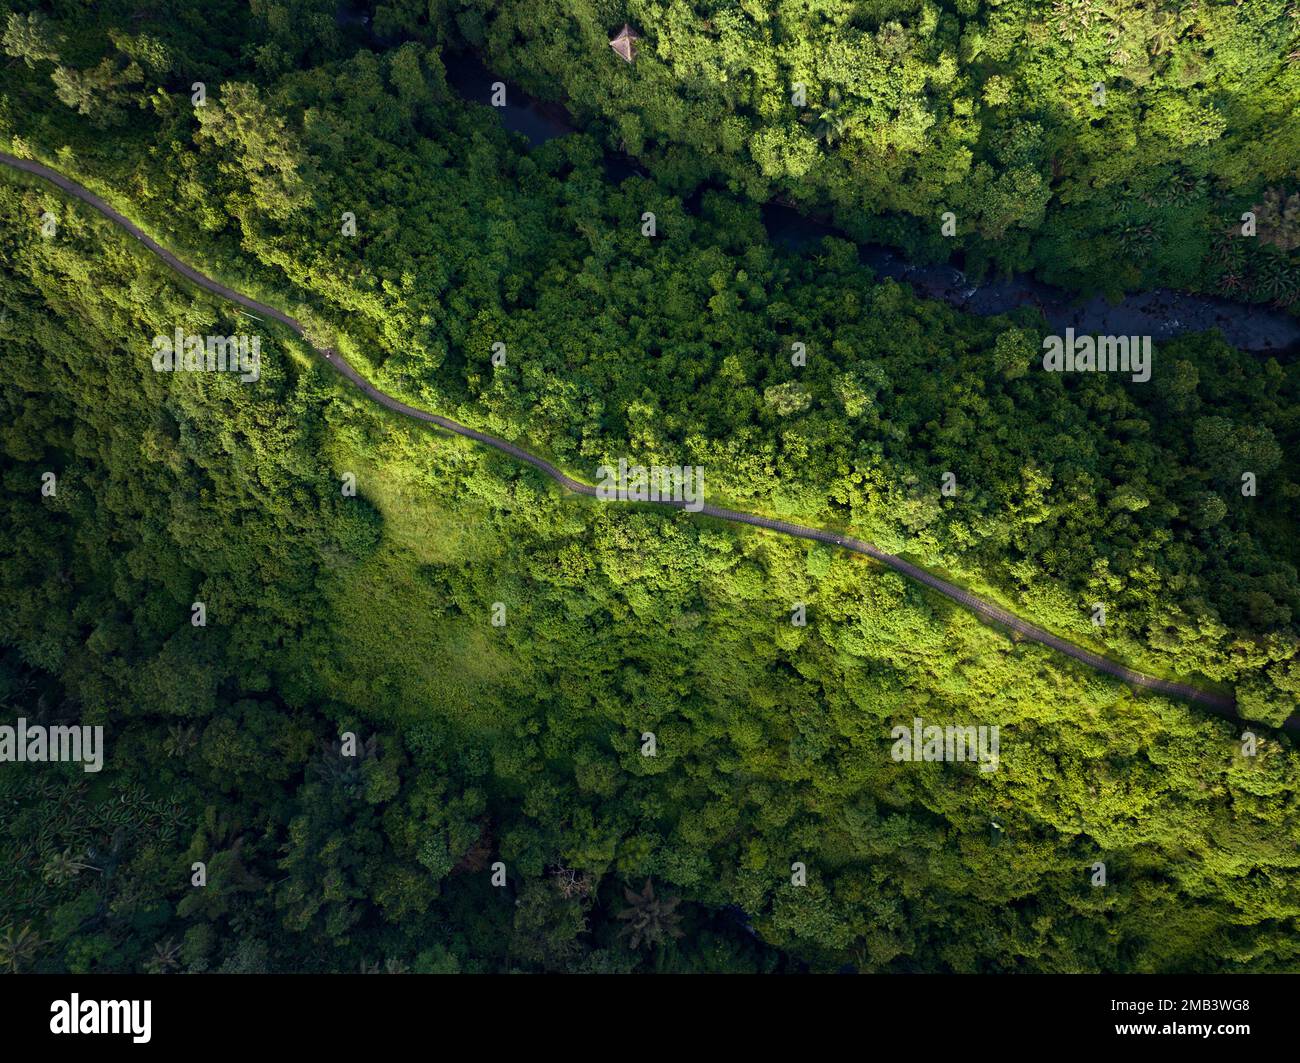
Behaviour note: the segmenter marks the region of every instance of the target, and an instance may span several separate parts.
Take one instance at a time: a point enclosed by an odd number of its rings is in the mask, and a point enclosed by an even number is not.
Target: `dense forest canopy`
[[[579,0],[473,1],[449,7],[455,32],[484,53],[496,70],[602,124],[606,141],[649,161],[662,181],[680,190],[713,179],[754,200],[786,196],[810,208],[831,211],[854,232],[901,242],[919,256],[946,258],[959,247],[972,274],[1032,266],[1057,284],[1113,292],[1158,284],[1200,288],[1293,305],[1300,294],[1300,265],[1292,253],[1300,242],[1300,6],[1292,0],[1113,0],[974,0],[793,3],[631,1],[617,12]],[[413,32],[430,21],[421,2],[380,5],[374,25],[383,33]],[[609,27],[626,14],[641,33],[634,65],[620,64],[603,45]],[[1221,257],[1215,242],[1253,208],[1263,238]],[[941,232],[944,212],[956,215],[953,240]]]
[[[3,5],[0,141],[92,188],[198,268],[309,323],[309,343],[188,285],[92,211],[8,169],[0,186],[3,520],[0,682],[6,717],[104,725],[111,750],[103,774],[7,763],[0,772],[0,963],[39,970],[903,970],[1294,969],[1300,897],[1295,807],[1300,761],[1279,725],[1300,705],[1296,516],[1297,362],[1236,351],[1212,333],[1157,344],[1152,380],[1043,373],[1039,314],[974,319],[876,278],[844,238],[797,255],[768,240],[759,206],[776,195],[928,259],[962,250],[969,271],[1028,268],[1079,292],[1173,284],[1294,305],[1300,200],[1296,7],[1278,4],[653,5],[252,3],[55,3]],[[335,346],[387,392],[530,447],[585,481],[616,459],[704,466],[710,499],[859,534],[1136,668],[1233,692],[1260,742],[1244,757],[1240,726],[1123,685],[990,627],[900,577],[840,552],[685,515],[565,496],[534,470],[369,405],[315,357],[310,342]],[[533,149],[447,85],[446,56],[468,48],[540,96],[563,101],[584,131]],[[1000,769],[891,761],[890,727],[913,720],[1001,725]],[[153,372],[150,341],[177,329],[196,334],[261,332],[261,377]],[[602,162],[609,150],[630,153],[647,171],[616,179]],[[631,64],[607,45],[625,20],[641,35]],[[1258,236],[1242,238],[1238,216],[1254,207]]]

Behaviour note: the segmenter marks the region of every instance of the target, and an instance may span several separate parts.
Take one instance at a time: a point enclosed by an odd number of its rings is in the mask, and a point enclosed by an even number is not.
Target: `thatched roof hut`
[[[610,46],[619,56],[629,63],[634,61],[635,55],[634,43],[640,37],[626,22],[616,36],[610,40]]]

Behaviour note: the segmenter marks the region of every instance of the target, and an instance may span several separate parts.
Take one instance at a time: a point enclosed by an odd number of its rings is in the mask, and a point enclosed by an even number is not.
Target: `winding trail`
[[[1201,703],[1220,715],[1236,719],[1236,700],[1183,683],[1146,675],[1063,639],[943,579],[868,542],[819,529],[706,504],[698,511],[707,516],[837,546],[866,556],[934,590],[967,609],[1027,639],[1049,647],[1134,686]],[[93,192],[46,165],[0,152],[0,164],[43,178],[87,204],[142,243],[172,269],[200,287],[282,323],[306,340],[304,325],[286,313],[225,286],[186,264]],[[548,461],[516,445],[437,414],[415,408],[376,388],[337,352],[327,348],[316,348],[325,360],[372,400],[397,413],[431,424],[499,450],[535,468],[570,491],[597,498],[597,487],[573,479]],[[686,510],[686,502],[654,502]],[[622,496],[617,501],[637,502]]]

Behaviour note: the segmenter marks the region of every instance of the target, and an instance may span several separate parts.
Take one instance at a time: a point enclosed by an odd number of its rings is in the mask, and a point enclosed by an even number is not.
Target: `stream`
[[[1071,327],[1079,334],[1151,336],[1156,342],[1184,334],[1218,329],[1230,344],[1246,351],[1281,352],[1300,347],[1300,319],[1275,308],[1245,304],[1211,296],[1160,288],[1129,294],[1114,303],[1099,295],[1087,300],[1024,275],[972,285],[963,272],[949,265],[912,266],[897,249],[875,244],[857,244],[861,261],[880,275],[908,283],[919,296],[940,300],[960,310],[984,316],[1007,313],[1024,306],[1037,307],[1057,334]],[[560,105],[539,102],[508,82],[505,107],[493,107],[507,130],[523,135],[534,147],[554,138],[579,132]],[[810,218],[789,207],[772,202],[762,206],[762,219],[772,242],[797,253],[815,253],[825,235],[855,242],[835,226]],[[444,56],[449,85],[466,100],[490,105],[493,83],[502,79],[490,73],[472,53]],[[610,178],[617,181],[633,174],[650,175],[626,156],[607,152],[604,161]]]

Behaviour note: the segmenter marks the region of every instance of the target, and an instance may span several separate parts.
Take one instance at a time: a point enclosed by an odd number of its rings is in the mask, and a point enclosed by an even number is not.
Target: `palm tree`
[[[169,727],[168,737],[164,740],[163,747],[164,752],[170,757],[184,756],[197,743],[198,737],[195,726],[182,724],[174,724]]]
[[[1109,44],[1114,45],[1120,40],[1129,28],[1128,23],[1127,12],[1120,11],[1115,5],[1104,5],[1099,8],[1100,20],[1108,24],[1106,39]]]
[[[1117,241],[1122,249],[1127,252],[1139,251],[1148,247],[1154,240],[1154,227],[1149,223],[1140,224],[1135,222],[1129,222],[1122,225],[1117,234]]]
[[[833,145],[836,139],[842,136],[848,124],[848,118],[841,112],[842,97],[838,89],[832,88],[829,93],[827,107],[820,112],[814,131],[816,138],[825,140],[828,147]]]
[[[1240,245],[1236,226],[1230,226],[1225,229],[1221,230],[1212,238],[1211,247],[1211,254],[1214,260],[1222,264],[1229,264],[1240,252]]]
[[[0,937],[0,966],[12,973],[17,973],[20,965],[30,960],[42,943],[41,939],[32,931],[29,924],[17,932],[12,924],[5,928],[4,933]]]
[[[1230,270],[1222,275],[1219,281],[1219,287],[1221,292],[1226,295],[1231,295],[1243,289],[1244,283],[1241,275]]]
[[[1284,307],[1294,300],[1295,294],[1300,286],[1300,271],[1290,265],[1282,255],[1271,255],[1262,265],[1256,289],[1264,297],[1278,300]]]
[[[680,898],[662,898],[656,897],[651,880],[647,878],[642,891],[638,894],[625,887],[624,894],[629,906],[618,913],[617,918],[628,923],[620,929],[620,935],[629,937],[631,947],[636,950],[643,942],[650,947],[663,944],[669,938],[676,939],[682,937],[684,933],[677,927],[681,917],[675,910]]]
[[[1068,42],[1074,42],[1080,34],[1086,32],[1091,26],[1097,14],[1097,6],[1094,0],[1056,0],[1053,4],[1053,13],[1057,20],[1057,30],[1061,37]]]
[[[171,938],[155,943],[153,954],[146,966],[149,973],[163,974],[180,967],[179,960],[180,945]]]
[[[1152,55],[1160,55],[1172,50],[1181,33],[1178,23],[1178,18],[1175,13],[1168,11],[1159,11],[1152,20],[1152,27],[1149,42]]]
[[[378,735],[371,735],[359,748],[355,756],[343,756],[341,742],[323,742],[317,755],[308,767],[309,773],[329,786],[339,788],[350,796],[358,796],[363,788],[362,765],[378,755]]]
[[[63,885],[83,870],[101,871],[102,869],[81,861],[81,859],[73,856],[71,848],[66,848],[61,852],[51,857],[43,867],[43,876],[46,882],[53,885]]]
[[[1164,189],[1163,202],[1177,206],[1186,206],[1205,194],[1208,187],[1206,181],[1202,178],[1194,178],[1189,175],[1175,171],[1168,175],[1163,182]]]

